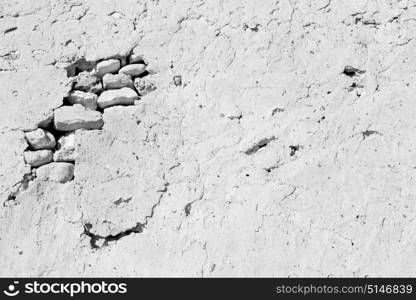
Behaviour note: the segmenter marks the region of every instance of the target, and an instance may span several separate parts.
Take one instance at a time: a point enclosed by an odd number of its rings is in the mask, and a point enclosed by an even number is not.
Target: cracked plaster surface
[[[390,276],[415,276],[415,225],[415,140],[416,1],[348,1],[332,0],[302,1],[290,0],[274,1],[136,1],[4,1],[0,2],[0,103],[1,107],[0,130],[0,276]],[[28,180],[30,171],[23,161],[23,151],[27,146],[23,132],[33,129],[59,107],[70,88],[66,68],[81,58],[91,61],[126,55],[137,46],[159,78],[157,90],[141,98],[140,105],[105,109],[103,130],[77,132],[79,147],[74,180],[63,184],[36,179]],[[171,84],[174,75],[181,75],[182,86]]]

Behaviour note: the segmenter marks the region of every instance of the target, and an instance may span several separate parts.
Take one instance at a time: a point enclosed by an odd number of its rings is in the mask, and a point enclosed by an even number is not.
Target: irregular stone
[[[25,151],[24,154],[25,162],[31,166],[33,167],[37,167],[48,163],[52,161],[53,159],[53,154],[51,150],[39,150],[35,151]]]
[[[132,52],[128,58],[128,62],[131,64],[141,62],[145,61],[144,60],[144,56],[139,48],[140,47],[135,47],[132,51]]]
[[[138,64],[133,64],[127,65],[120,69],[118,73],[122,73],[133,76],[138,76],[142,74],[146,71],[146,65],[144,64],[136,63]]]
[[[146,77],[142,78],[136,78],[134,81],[134,85],[136,89],[141,96],[143,96],[155,90],[156,90],[156,81],[153,79],[149,77]]]
[[[36,129],[36,130],[28,132],[25,134],[29,144],[34,150],[47,149],[52,149],[55,147],[56,143],[55,138],[51,133],[40,128]]]
[[[107,59],[109,60],[104,60],[98,63],[97,64],[95,70],[95,75],[99,77],[101,77],[106,74],[111,73],[116,73],[120,68],[120,61],[117,59]]]
[[[85,107],[92,110],[96,110],[97,106],[97,101],[98,97],[96,94],[89,92],[78,91],[74,91],[69,95],[68,99],[71,104],[80,104]]]
[[[103,124],[102,116],[101,112],[89,110],[79,104],[76,104],[72,106],[63,106],[59,108],[54,111],[54,126],[56,130],[63,131],[73,131],[77,129],[97,129],[101,128]]]
[[[75,161],[77,155],[76,150],[75,132],[69,132],[60,138],[57,143],[57,149],[54,154],[53,156],[53,160],[59,162],[59,161],[66,162],[71,162]]]
[[[99,108],[103,109],[111,106],[118,105],[133,105],[134,101],[138,99],[138,95],[137,94],[133,89],[125,87],[120,89],[104,91],[99,97],[97,103],[99,107]]]
[[[101,83],[102,82],[99,82],[97,83],[90,88],[89,92],[97,94],[99,94],[103,91],[103,87]]]
[[[41,179],[54,181],[58,182],[63,183],[67,182],[73,179],[74,175],[74,165],[70,163],[64,162],[53,162],[40,167],[36,170],[36,174],[37,178]]]
[[[108,74],[104,75],[103,79],[103,83],[104,89],[117,89],[125,87],[130,87],[131,89],[134,85],[132,80],[130,76],[122,73],[118,74]]]
[[[97,90],[97,84],[99,88],[100,85],[101,87],[101,83],[100,83],[98,78],[92,75],[91,73],[85,71],[80,73],[79,73],[75,80],[73,87],[74,90],[80,90],[86,92],[93,92],[93,90]]]

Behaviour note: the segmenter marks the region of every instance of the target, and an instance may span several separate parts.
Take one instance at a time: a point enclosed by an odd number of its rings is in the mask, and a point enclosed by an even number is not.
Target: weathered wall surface
[[[257,1],[161,1],[139,0],[117,1],[47,1],[1,0],[0,5],[0,205],[0,276],[405,276],[416,275],[415,255],[416,97],[416,1],[267,0]],[[111,57],[124,57],[135,47],[141,50],[149,68],[158,75],[157,90],[141,98],[139,106],[114,106],[105,110],[103,129],[77,132],[78,150],[74,180],[64,183],[32,178],[22,155],[27,146],[24,135],[61,105],[69,87],[66,68],[80,59],[95,61]],[[182,75],[182,86],[172,84],[173,75]]]

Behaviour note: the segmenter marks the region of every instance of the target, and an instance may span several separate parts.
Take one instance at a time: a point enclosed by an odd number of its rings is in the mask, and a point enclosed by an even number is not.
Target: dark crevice
[[[192,208],[192,207],[194,203],[202,200],[204,196],[204,191],[202,191],[202,193],[199,198],[192,201],[186,204],[184,208],[185,217],[188,217],[190,215]],[[219,177],[218,175],[217,177]]]
[[[187,204],[186,205],[184,208],[185,215],[186,217],[190,215],[192,207],[193,202],[191,202]]]
[[[14,191],[10,193],[9,194],[6,200],[3,204],[3,206],[6,206],[9,201],[15,201],[17,196],[28,188],[30,181],[33,181],[36,177],[34,173],[35,172],[32,172],[24,174],[22,180],[21,180],[13,186]]]
[[[360,75],[365,73],[367,71],[361,70],[360,69],[350,66],[345,66],[343,71],[342,73],[347,76],[350,77],[352,77]]]
[[[77,75],[83,71],[90,71],[95,67],[96,63],[95,61],[88,61],[84,59],[86,58],[82,58],[77,60],[65,68],[68,77],[76,76]]]
[[[374,20],[364,19],[360,18],[356,18],[355,20],[355,24],[362,23],[360,24],[367,25],[371,25],[376,26],[380,25],[380,23]]]
[[[370,136],[374,134],[381,135],[381,133],[375,130],[366,130],[362,132],[361,132],[364,140],[365,138]]]
[[[17,28],[16,26],[9,28],[3,31],[5,32],[2,33],[6,34],[14,31],[18,29]]]
[[[264,169],[267,173],[271,173],[271,172],[279,167],[277,163],[276,165],[274,165],[270,167],[268,167]]]
[[[243,117],[243,115],[241,114],[237,114],[239,115],[231,115],[226,117],[230,120],[237,120],[239,123],[240,121]],[[222,113],[221,115],[220,113],[220,117],[224,117],[226,116]],[[202,109],[203,107],[202,105],[198,106]]]
[[[296,153],[296,152],[300,150],[300,146],[298,145],[293,145],[289,146],[289,147],[291,151],[290,152],[290,156],[294,156]]]
[[[84,234],[90,238],[90,244],[92,249],[98,249],[109,245],[110,242],[114,242],[120,239],[133,233],[142,233],[146,227],[150,219],[153,218],[154,212],[156,207],[160,204],[164,194],[167,192],[167,188],[169,185],[169,183],[165,183],[164,189],[158,191],[162,193],[161,194],[157,203],[152,206],[151,213],[145,217],[145,221],[143,223],[137,222],[135,226],[119,233],[115,235],[101,236],[102,235],[92,233],[91,230],[93,226],[89,223],[83,223],[84,230],[83,234]],[[124,201],[131,201],[129,198]]]
[[[160,189],[156,190],[156,192],[165,193],[166,193],[168,189],[169,183],[166,182],[164,185],[164,187]]]
[[[100,112],[103,116],[104,112],[104,110],[106,109],[98,107],[98,104],[96,110],[96,111]]]
[[[131,62],[130,59],[126,58],[128,59],[126,60],[128,64],[143,64],[147,66],[148,64],[142,59],[138,60],[134,62]],[[129,53],[128,58],[130,55]]]
[[[132,199],[132,197],[124,198],[120,197],[120,198],[113,202],[116,205],[120,205],[122,203],[129,203]]]
[[[52,149],[55,151],[57,148],[58,144],[58,140],[68,132],[59,131],[55,129],[53,119],[52,120],[48,127],[43,130],[45,130],[52,134],[54,136],[56,143],[55,149]]]
[[[243,30],[245,30],[245,31],[249,29],[250,30],[254,32],[258,32],[259,30],[260,24],[257,24],[252,27],[251,28],[248,24],[244,23],[243,26]]]
[[[84,231],[83,233],[90,238],[90,245],[92,249],[98,249],[102,247],[108,246],[108,243],[111,242],[116,241],[120,239],[133,233],[142,233],[145,226],[145,224],[138,223],[137,222],[135,226],[131,228],[121,232],[115,235],[109,235],[105,237],[91,232],[92,226],[90,223],[86,223],[85,225],[84,223]]]
[[[72,105],[70,101],[69,100],[70,96],[69,98],[70,95],[63,97],[63,101],[61,106],[70,106]],[[73,90],[71,88],[71,94]]]
[[[272,115],[272,116],[276,115],[278,113],[284,112],[284,109],[280,108],[275,108],[274,110],[273,108]]]
[[[173,78],[173,82],[175,86],[181,86],[182,84],[182,76],[180,75],[175,75]]]
[[[19,51],[15,50],[13,50],[3,55],[0,55],[0,57],[4,59],[5,60],[10,60],[8,61],[16,60],[20,58],[20,54]]]
[[[262,148],[266,147],[270,142],[276,139],[274,136],[270,138],[265,138],[261,140],[245,151],[244,153],[248,155],[252,155],[254,154]]]
[[[142,78],[147,76],[151,74],[146,70],[147,71],[145,71],[141,74],[138,76],[133,78],[133,82],[135,78]]]
[[[348,90],[349,92],[352,91],[357,88],[363,88],[364,86],[359,84],[355,82],[354,82],[349,86]]]

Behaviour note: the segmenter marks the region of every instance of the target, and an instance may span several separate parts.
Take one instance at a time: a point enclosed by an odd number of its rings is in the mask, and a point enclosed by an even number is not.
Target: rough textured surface
[[[152,1],[148,0],[104,1],[1,1],[0,29],[3,33],[0,45],[0,149],[0,195],[4,205],[0,205],[0,276],[366,276],[416,276],[415,256],[416,168],[415,162],[416,26],[416,7],[414,1],[268,0],[260,1]],[[157,90],[144,96],[138,105],[104,109],[102,130],[81,131],[73,181],[62,184],[31,177],[30,168],[24,163],[23,152],[27,146],[23,131],[31,130],[60,106],[74,79],[76,69],[89,71],[97,61],[128,56],[135,46],[137,55],[146,60],[148,72],[160,75]],[[175,86],[171,81],[176,74],[181,76],[183,85]],[[95,83],[83,85],[88,92]]]
[[[76,137],[75,132],[69,132],[60,138],[57,143],[57,149],[54,154],[53,159],[55,161],[71,162],[75,161],[76,157],[77,157],[76,144]]]
[[[103,124],[102,117],[101,113],[96,111],[89,110],[83,106],[79,104],[75,104],[72,106],[65,106],[55,109],[54,114],[54,129],[61,131],[72,131],[78,129],[97,129],[101,128]]]
[[[62,183],[66,183],[72,179],[74,174],[74,165],[70,163],[62,162],[54,162],[42,166],[36,169],[36,175],[39,180],[47,180],[54,181]]]
[[[102,109],[113,106],[118,105],[130,105],[134,104],[134,101],[138,99],[138,96],[136,92],[132,89],[127,87],[124,87],[124,88],[113,90],[104,91],[99,97],[97,101],[98,107]]]
[[[96,76],[101,77],[109,73],[113,73],[117,72],[120,68],[120,61],[117,59],[107,59],[109,60],[104,60],[98,63],[97,63],[94,73]]]
[[[119,73],[133,76],[138,76],[142,74],[146,71],[146,67],[144,64],[140,64],[136,63],[136,64],[127,65],[120,69],[119,72]]]
[[[151,92],[157,89],[157,81],[158,76],[154,75],[155,76],[150,76],[143,78],[136,78],[134,81],[134,86],[139,94],[142,96],[146,95]]]
[[[80,91],[74,90],[76,91],[71,92],[69,96],[68,97],[69,102],[72,104],[80,104],[85,107],[92,110],[96,110],[97,108],[97,100],[98,98],[96,94],[90,92],[86,92]]]
[[[34,150],[45,149],[52,149],[55,147],[56,143],[55,137],[49,132],[44,130],[40,128],[37,129],[26,133],[25,135],[27,139],[29,144]]]
[[[31,166],[33,167],[37,167],[48,163],[52,161],[53,159],[53,154],[51,150],[39,150],[35,151],[25,151],[24,154],[25,162]]]
[[[145,62],[145,56],[143,53],[142,47],[137,46],[133,48],[128,58],[128,61],[130,64],[135,63],[140,63]]]
[[[80,73],[74,78],[73,89],[82,91],[94,93],[103,91],[102,90],[102,85],[98,78],[87,71],[84,71]]]
[[[105,74],[103,78],[103,85],[104,89],[117,89],[125,87],[128,87],[133,88],[133,82],[130,76],[125,74]]]

